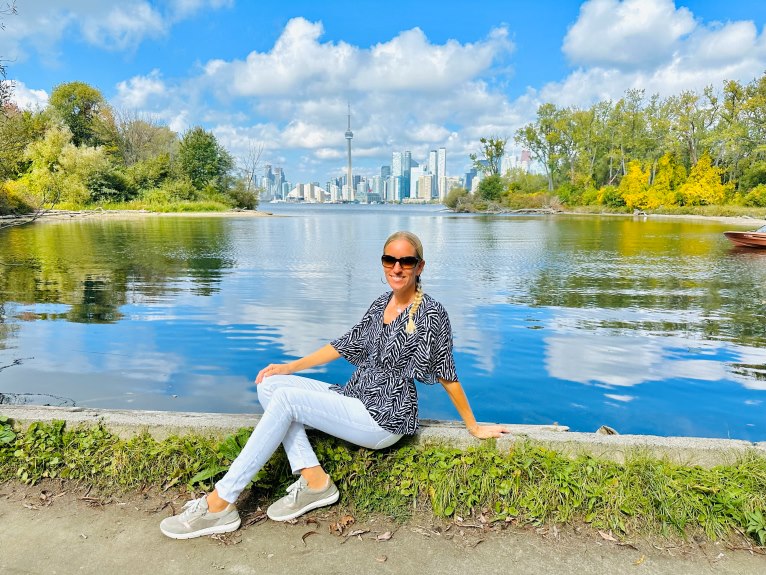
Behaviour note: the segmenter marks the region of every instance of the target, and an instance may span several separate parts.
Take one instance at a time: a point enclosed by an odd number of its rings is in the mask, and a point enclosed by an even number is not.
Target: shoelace
[[[205,498],[204,496],[197,499],[186,502],[183,507],[181,516],[185,519],[192,517],[194,514],[198,512],[200,505]]]
[[[303,483],[303,479],[301,478],[292,484],[287,488],[287,492],[291,499],[291,503],[296,503],[300,492],[308,486]]]

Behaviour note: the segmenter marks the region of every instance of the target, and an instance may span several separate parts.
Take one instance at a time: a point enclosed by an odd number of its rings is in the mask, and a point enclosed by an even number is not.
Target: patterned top
[[[409,335],[405,330],[408,319],[409,308],[400,314],[390,324],[384,324],[383,314],[393,292],[387,292],[376,299],[359,322],[346,334],[330,343],[341,356],[358,367],[345,387],[331,386],[334,390],[346,396],[360,399],[376,422],[384,429],[396,434],[414,434],[418,427],[418,412],[417,393],[414,380],[429,384],[438,382],[439,378],[449,381],[458,381],[452,350],[453,346],[451,327],[447,313],[441,304],[426,294],[414,315],[415,332]]]

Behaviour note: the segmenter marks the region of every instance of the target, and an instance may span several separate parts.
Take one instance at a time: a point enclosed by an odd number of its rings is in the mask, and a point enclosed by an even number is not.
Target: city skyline
[[[341,176],[328,180],[323,186],[318,180],[292,182],[286,177],[284,167],[268,164],[263,167],[263,174],[257,178],[263,201],[283,201],[290,200],[371,203],[375,202],[442,201],[453,187],[471,187],[472,177],[476,177],[476,169],[460,176],[449,176],[446,171],[447,161],[447,150],[443,147],[429,151],[427,158],[420,162],[413,160],[409,150],[393,151],[390,164],[381,165],[376,174],[369,176],[356,174],[352,176],[351,167],[351,146],[350,141],[353,137],[349,122],[346,133],[349,157],[348,171]],[[518,159],[509,156],[505,164],[507,170],[518,166]],[[529,161],[522,167],[529,169]],[[352,186],[347,185],[351,176]],[[320,191],[325,194],[320,198]]]
[[[15,102],[24,107],[44,106],[55,85],[81,80],[99,89],[116,110],[146,115],[181,133],[196,125],[211,131],[235,157],[244,157],[252,144],[263,144],[263,162],[286,169],[296,181],[325,181],[346,169],[347,145],[342,128],[352,107],[354,172],[371,178],[393,150],[407,150],[425,162],[431,149],[447,148],[449,176],[461,174],[470,166],[469,154],[478,151],[480,137],[513,137],[516,130],[534,119],[539,104],[586,107],[599,100],[618,100],[629,88],[664,97],[710,86],[719,91],[725,79],[748,83],[766,70],[766,3],[756,0],[723,3],[712,0],[542,0],[533,4],[516,0],[489,0],[469,14],[467,3],[423,0],[415,11],[405,1],[316,3],[305,0],[279,3],[268,0],[255,4],[232,0],[128,0],[117,2],[18,0],[18,15],[4,15],[0,32],[0,54],[16,87]]]

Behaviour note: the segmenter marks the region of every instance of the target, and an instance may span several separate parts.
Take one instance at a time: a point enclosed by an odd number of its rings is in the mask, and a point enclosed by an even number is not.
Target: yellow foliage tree
[[[696,164],[692,168],[688,178],[684,184],[678,188],[677,194],[680,205],[718,205],[724,203],[727,192],[730,186],[724,185],[721,180],[722,169],[712,165],[712,159],[707,152],[701,156]]]
[[[678,197],[675,191],[685,182],[687,175],[684,166],[676,162],[675,156],[668,152],[658,160],[657,169],[652,184],[649,188],[648,193],[656,207],[674,205],[678,203]]]
[[[643,169],[640,162],[636,161],[630,161],[627,166],[627,172],[620,182],[618,189],[627,207],[631,209],[645,209],[657,207],[660,204],[654,205],[648,193],[649,183],[649,173],[648,169]]]

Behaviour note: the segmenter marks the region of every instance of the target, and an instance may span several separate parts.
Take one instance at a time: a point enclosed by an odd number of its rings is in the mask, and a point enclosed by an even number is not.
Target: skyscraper
[[[436,175],[437,179],[438,198],[443,201],[446,196],[447,192],[446,152],[446,148],[442,147],[438,149],[437,156],[437,171]]]
[[[404,182],[403,181],[402,199],[410,197],[411,189],[411,176],[412,160],[410,151],[405,151],[403,157],[403,167],[402,165]]]

